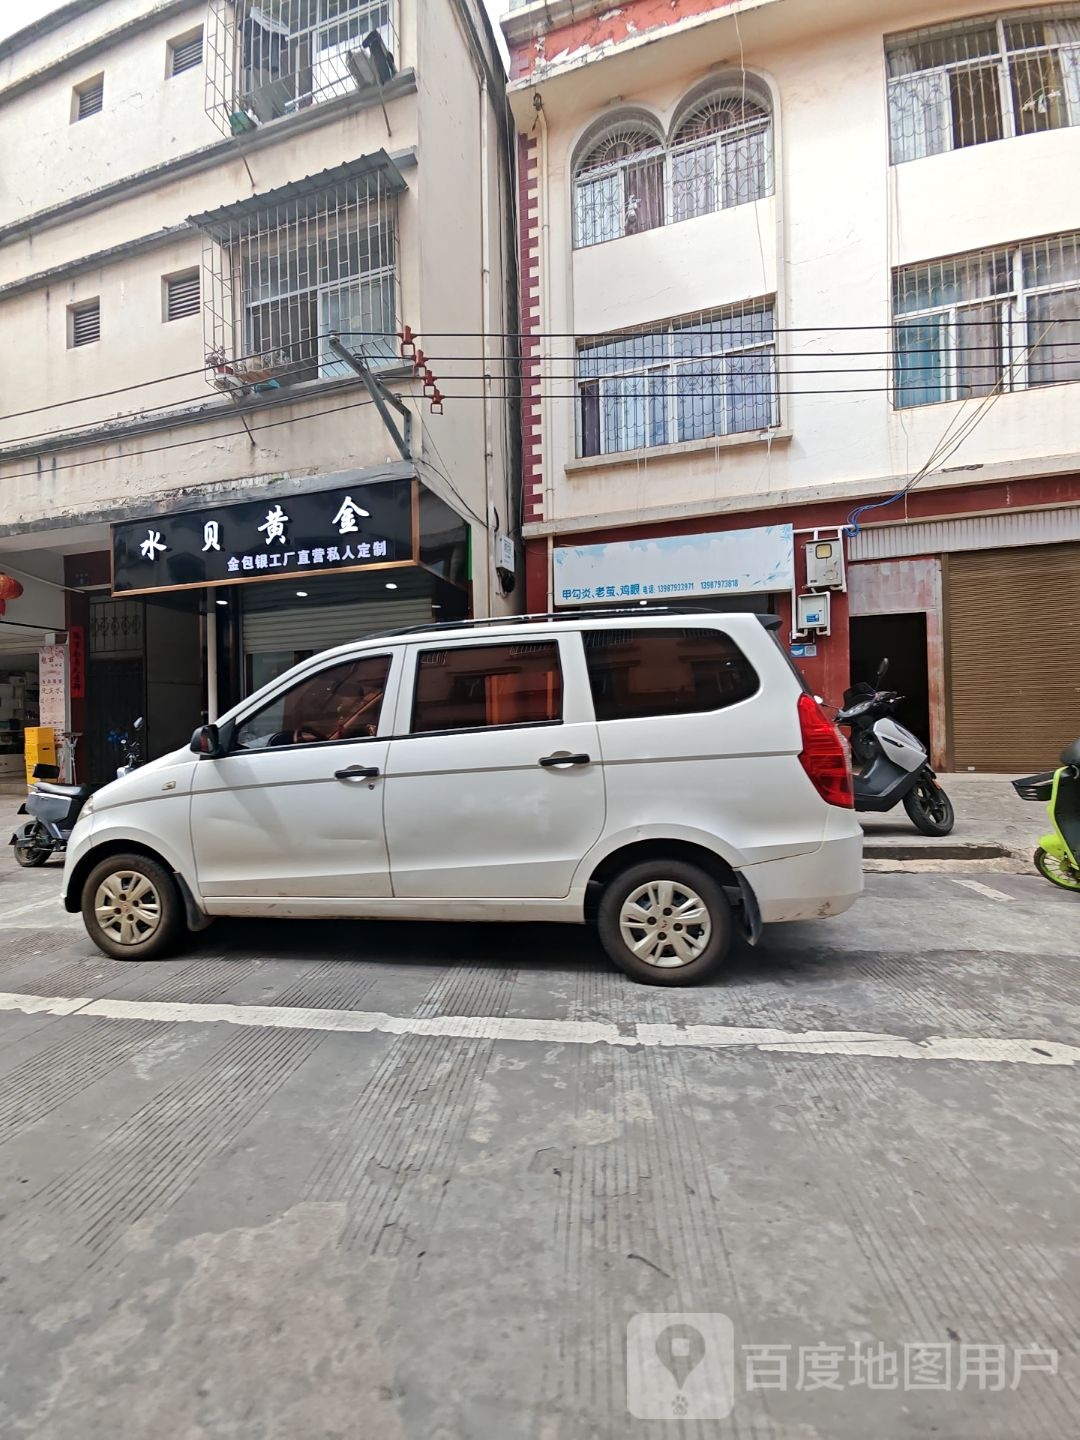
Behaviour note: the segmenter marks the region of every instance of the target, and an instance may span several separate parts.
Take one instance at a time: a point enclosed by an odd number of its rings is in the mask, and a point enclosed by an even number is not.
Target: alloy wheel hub
[[[160,898],[152,882],[139,872],[121,871],[106,877],[97,888],[94,904],[95,915],[104,933],[115,942],[122,945],[137,945],[149,939],[159,928],[162,914]]]
[[[699,895],[689,887],[673,880],[658,879],[635,888],[624,900],[619,917],[620,933],[629,951],[638,958],[660,968],[675,968],[689,964],[704,952],[711,938],[712,924],[706,905]]]

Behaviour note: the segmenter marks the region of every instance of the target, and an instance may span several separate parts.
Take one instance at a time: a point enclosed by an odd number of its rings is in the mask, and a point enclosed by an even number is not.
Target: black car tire
[[[730,952],[734,931],[731,908],[720,882],[702,868],[682,860],[659,857],[630,866],[608,882],[601,897],[597,918],[599,937],[613,963],[634,980],[660,986],[688,986],[700,983],[719,970]],[[653,959],[632,947],[634,943],[652,953]]]
[[[121,961],[141,961],[161,958],[174,948],[186,930],[183,902],[173,876],[160,861],[139,853],[120,853],[104,859],[89,872],[82,886],[81,910],[88,935],[106,955]]]

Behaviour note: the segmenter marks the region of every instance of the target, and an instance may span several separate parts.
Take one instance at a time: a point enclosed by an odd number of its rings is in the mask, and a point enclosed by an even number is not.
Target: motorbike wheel
[[[946,793],[930,779],[923,779],[903,799],[903,806],[913,825],[924,835],[942,837],[951,833],[955,822],[954,808]]]
[[[48,859],[51,853],[51,849],[38,846],[31,841],[22,840],[16,842],[14,846],[14,856],[17,863],[24,868],[35,868],[44,864]]]
[[[1080,893],[1080,873],[1064,860],[1050,855],[1040,847],[1034,854],[1034,864],[1039,873],[1056,887]]]

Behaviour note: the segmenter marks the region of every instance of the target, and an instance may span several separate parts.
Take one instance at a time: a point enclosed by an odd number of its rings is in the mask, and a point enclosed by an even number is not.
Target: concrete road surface
[[[56,904],[59,867],[23,873],[0,871],[0,1433],[43,1440],[518,1440],[697,1437],[857,1440],[879,1437],[1009,1440],[1075,1436],[1080,1405],[1080,1106],[1080,901],[1024,874],[872,874],[866,900],[838,921],[778,928],[758,951],[739,950],[721,982],[692,992],[638,988],[610,968],[587,931],[550,927],[218,922],[175,961],[127,966],[104,959]]]

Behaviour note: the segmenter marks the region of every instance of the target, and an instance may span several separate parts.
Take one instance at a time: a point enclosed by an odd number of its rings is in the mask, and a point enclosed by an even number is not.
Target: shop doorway
[[[915,734],[929,749],[930,741],[930,718],[926,613],[919,612],[854,617],[850,621],[850,660],[852,685],[861,681],[873,683],[881,658],[890,659],[886,687],[900,692],[905,698],[896,711],[896,719]]]
[[[144,758],[155,758],[183,745],[203,718],[202,642],[197,598],[190,595],[170,595],[150,600],[91,596],[88,638],[86,733],[80,743],[80,774],[96,784],[112,778],[121,759],[120,736],[130,732],[135,717],[144,717],[142,748]]]

